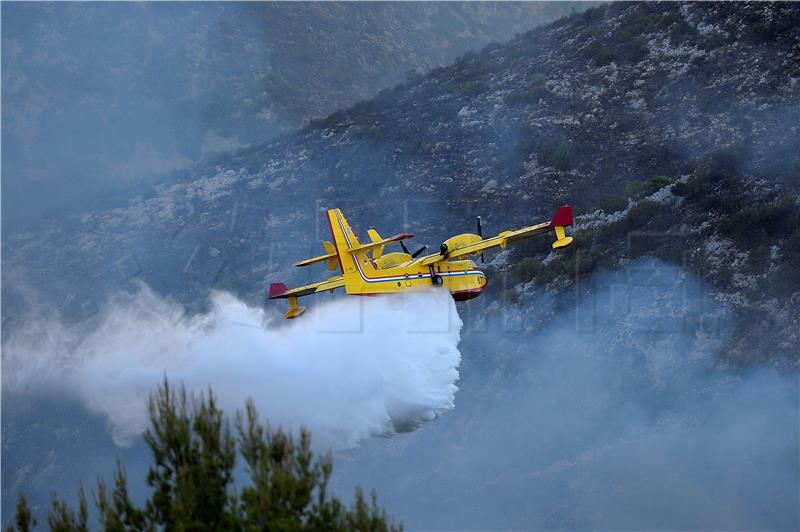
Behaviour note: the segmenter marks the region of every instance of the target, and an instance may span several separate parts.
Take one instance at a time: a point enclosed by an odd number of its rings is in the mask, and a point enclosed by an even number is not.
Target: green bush
[[[628,204],[628,202],[626,198],[621,195],[605,195],[600,199],[598,207],[607,214],[609,214],[620,211],[626,208]]]
[[[720,32],[716,31],[712,31],[707,34],[705,38],[702,42],[702,48],[707,51],[709,51],[718,48],[727,44],[727,40],[725,36]]]
[[[620,229],[625,233],[638,229],[646,224],[662,210],[663,204],[649,200],[642,200],[630,208],[626,216],[620,222]]]
[[[730,266],[726,264],[722,264],[716,271],[716,279],[720,287],[724,288],[728,288],[731,284],[733,279],[733,271]]]
[[[623,194],[626,198],[630,198],[635,200],[648,195],[648,189],[646,181],[639,180],[635,180],[628,183],[624,189]]]
[[[615,154],[611,153],[603,157],[601,161],[598,176],[604,179],[609,179],[615,177],[618,162],[618,158]]]
[[[479,93],[485,90],[485,86],[481,82],[475,81],[467,81],[462,83],[458,86],[458,90],[460,94],[470,95]]]
[[[594,28],[589,27],[591,28],[586,28],[580,32],[579,37],[580,41],[585,41],[589,39],[590,38],[595,37],[599,35],[599,32]]]
[[[774,204],[766,205],[753,205],[741,206],[736,210],[730,213],[721,227],[723,233],[741,245],[752,246],[761,241],[772,241],[782,238],[789,238],[800,226],[800,214],[794,200],[788,194],[778,198]],[[743,199],[737,203],[744,204]]]
[[[368,137],[375,141],[379,141],[384,140],[385,134],[382,128],[378,126],[371,126],[367,131]]]
[[[523,282],[527,282],[535,278],[537,274],[539,274],[541,270],[541,260],[531,257],[525,257],[517,263],[513,271],[513,279],[515,283]]]
[[[657,176],[645,181],[635,180],[628,183],[623,191],[623,195],[628,198],[636,200],[654,193],[673,182],[673,180],[665,176]]]
[[[738,155],[729,147],[716,152],[710,156],[703,156],[696,161],[693,173],[685,183],[678,183],[672,190],[673,194],[685,197],[689,201],[698,205],[703,209],[710,212],[735,213],[743,208],[742,183],[738,176],[740,163]]]
[[[229,421],[219,409],[213,393],[188,400],[183,388],[176,392],[166,381],[148,400],[149,427],[144,436],[153,458],[146,480],[152,491],[143,506],[136,505],[130,498],[124,469],[118,462],[112,489],[99,480],[96,501],[101,530],[393,530],[399,527],[378,507],[374,492],[369,504],[360,489],[356,490],[354,503],[349,507],[327,492],[332,471],[331,454],[319,457],[312,452],[309,433],[302,429],[298,439],[280,430],[270,430],[259,423],[254,404],[248,401],[244,415],[237,414],[238,449],[246,464],[251,483],[237,492],[233,479],[237,453],[237,439],[232,435]],[[69,531],[89,530],[86,496],[81,488],[79,492],[79,508],[77,514],[55,496],[47,519],[50,530]],[[17,531],[30,530],[36,522],[24,498],[19,499],[15,521]]]
[[[543,165],[554,167],[560,170],[568,170],[574,167],[575,157],[574,151],[571,145],[567,143],[548,142],[539,147],[538,158]]]
[[[546,98],[551,94],[549,90],[546,86],[548,79],[544,74],[536,74],[532,79],[530,84],[524,91],[514,91],[505,96],[504,100],[506,104],[512,106],[518,104],[537,104],[541,98]]]
[[[784,264],[786,265],[795,272],[800,272],[800,228],[797,228],[785,241],[783,252]]]
[[[760,244],[762,245],[757,245],[749,251],[747,262],[748,269],[753,273],[761,273],[767,270],[769,265],[769,261],[770,251],[768,245]]]
[[[513,268],[510,280],[513,284],[526,283],[534,280],[540,283],[548,283],[561,276],[568,274],[571,270],[570,260],[573,255],[570,251],[562,251],[556,259],[544,264],[541,259],[533,257],[525,257]]]
[[[581,18],[584,24],[591,25],[602,19],[605,14],[606,10],[606,5],[601,5],[599,6],[590,8],[586,10],[581,14]]]
[[[637,63],[645,59],[650,51],[646,41],[643,37],[635,37],[630,40],[622,49],[620,57],[630,62]]]
[[[616,55],[612,49],[605,45],[598,42],[594,42],[583,49],[583,54],[586,59],[592,61],[595,65],[600,66],[608,65],[615,60]]]

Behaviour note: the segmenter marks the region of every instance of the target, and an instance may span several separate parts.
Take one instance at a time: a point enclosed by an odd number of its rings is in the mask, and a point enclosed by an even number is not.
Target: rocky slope
[[[548,218],[557,204],[571,203],[582,212],[617,210],[650,179],[660,175],[663,184],[692,173],[697,190],[670,208],[642,210],[643,217],[611,240],[587,217],[576,250],[623,259],[627,252],[619,245],[627,229],[662,231],[677,242],[670,258],[698,255],[698,245],[709,250],[695,269],[735,293],[748,287],[763,308],[743,303],[743,310],[761,308],[777,323],[786,323],[769,309],[791,314],[793,290],[773,290],[780,304],[753,283],[768,283],[774,270],[787,282],[797,279],[786,260],[786,248],[796,244],[800,56],[795,25],[799,12],[795,4],[617,4],[590,10],[462,58],[450,66],[437,69],[271,143],[223,156],[183,173],[182,181],[133,200],[128,207],[92,213],[18,234],[4,242],[4,287],[36,287],[75,318],[90,315],[108,293],[139,279],[190,305],[214,287],[230,288],[259,301],[269,280],[305,281],[306,277],[285,267],[290,260],[315,252],[325,234],[320,215],[325,206],[340,206],[356,228],[372,224],[380,230],[413,229],[423,241],[433,245],[454,231],[471,230],[474,214],[482,214],[488,231]],[[738,216],[765,228],[750,238],[736,228]],[[737,157],[722,170],[704,168],[723,156],[726,149]],[[20,291],[3,293],[5,309],[20,309]],[[686,230],[703,238],[682,241]],[[740,184],[729,191],[728,177]],[[797,357],[784,350],[778,358]]]
[[[138,185],[164,182],[168,174],[210,154],[264,141],[277,134],[302,127],[308,120],[349,106],[405,79],[408,72],[423,71],[448,63],[467,50],[479,48],[490,42],[502,40],[590,4],[564,2],[548,3],[241,3],[89,5],[4,4],[3,9],[3,142],[4,146],[3,223],[36,220],[43,214],[103,208]]]

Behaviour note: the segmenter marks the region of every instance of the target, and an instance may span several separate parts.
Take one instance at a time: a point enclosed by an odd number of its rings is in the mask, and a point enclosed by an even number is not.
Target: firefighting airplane
[[[439,252],[417,258],[428,246],[424,246],[411,255],[402,240],[415,236],[409,233],[402,233],[384,239],[373,229],[367,230],[371,242],[362,244],[339,209],[329,209],[327,215],[333,240],[323,242],[326,254],[296,262],[294,266],[300,267],[325,262],[329,271],[339,269],[341,274],[324,281],[290,289],[282,283],[272,283],[269,288],[268,299],[287,298],[291,308],[284,315],[287,320],[304,314],[305,308],[298,306],[296,298],[343,287],[348,295],[370,295],[400,292],[433,286],[447,288],[456,301],[472,299],[481,294],[487,285],[485,276],[468,257],[480,255],[482,262],[484,250],[496,246],[504,248],[511,242],[554,230],[557,239],[552,245],[553,250],[564,248],[572,244],[572,237],[566,236],[565,227],[573,225],[573,214],[571,206],[561,206],[550,221],[512,231],[504,231],[491,238],[483,239],[480,216],[477,220],[477,234],[466,233],[451,237],[441,244]],[[383,253],[385,244],[400,242],[403,252]]]

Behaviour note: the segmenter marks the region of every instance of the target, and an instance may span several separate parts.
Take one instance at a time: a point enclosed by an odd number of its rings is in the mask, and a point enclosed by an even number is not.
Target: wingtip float
[[[326,261],[328,270],[333,271],[338,268],[341,274],[331,277],[327,280],[291,289],[282,283],[270,284],[268,299],[287,299],[291,307],[284,315],[287,320],[304,314],[305,307],[298,306],[297,298],[343,287],[348,295],[368,295],[393,293],[433,286],[440,286],[448,289],[456,301],[471,299],[481,294],[486,286],[486,277],[468,257],[482,257],[486,249],[498,246],[503,249],[511,242],[553,231],[557,239],[552,243],[552,249],[564,249],[572,243],[573,238],[566,235],[565,228],[574,224],[571,206],[561,206],[550,221],[512,231],[503,231],[494,237],[483,238],[480,217],[478,217],[478,234],[465,233],[449,238],[441,245],[438,253],[418,257],[428,246],[410,254],[403,241],[414,236],[410,233],[401,233],[384,239],[373,228],[368,231],[370,242],[361,243],[339,209],[328,209],[327,215],[333,241],[322,242],[327,254],[298,261],[293,265],[301,267]],[[384,246],[398,241],[404,252],[384,253]]]

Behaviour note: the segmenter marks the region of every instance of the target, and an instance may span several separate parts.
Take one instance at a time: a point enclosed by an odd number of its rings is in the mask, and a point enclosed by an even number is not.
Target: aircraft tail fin
[[[329,209],[328,217],[334,244],[341,264],[343,277],[345,282],[345,288],[348,293],[362,293],[363,285],[367,284],[367,280],[377,269],[368,254],[370,247],[363,247],[341,211],[337,209]]]
[[[374,259],[378,259],[382,256],[384,247],[382,244],[376,244],[372,249],[372,255]],[[368,234],[372,243],[377,243],[382,241],[383,239],[375,229],[369,229]]]
[[[572,206],[566,205],[558,208],[551,221],[550,224],[554,229],[557,240],[552,245],[552,249],[560,249],[568,247],[572,242],[574,238],[566,236],[565,227],[568,226],[572,226],[574,222]]]
[[[274,299],[282,297],[289,290],[287,286],[283,283],[277,282],[279,283],[271,283],[269,288],[268,297],[270,299]]]

